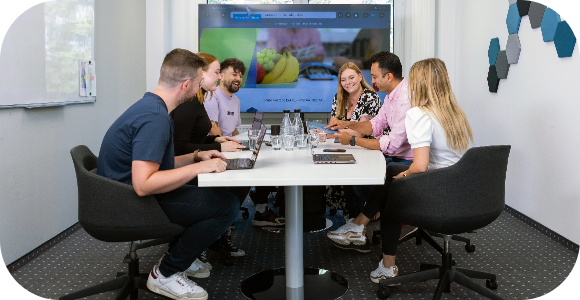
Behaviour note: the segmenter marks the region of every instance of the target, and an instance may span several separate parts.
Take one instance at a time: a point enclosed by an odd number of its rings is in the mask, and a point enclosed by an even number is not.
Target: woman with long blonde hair
[[[399,178],[453,165],[458,161],[469,147],[473,141],[472,131],[465,114],[459,106],[453,93],[446,68],[444,62],[436,58],[432,58],[417,62],[412,66],[409,76],[409,88],[411,108],[406,115],[405,123],[408,140],[414,152],[414,161],[410,166],[398,165],[390,165],[387,169],[387,174],[399,174],[386,180],[385,185],[376,187],[369,201],[383,201],[385,211],[389,208],[389,201],[386,197],[391,182]],[[395,262],[398,241],[401,236],[401,223],[388,218],[386,213],[383,213],[381,219],[381,229],[383,258],[376,269],[370,273],[370,278],[374,282],[397,276],[398,272]]]
[[[368,121],[379,113],[381,105],[381,100],[372,87],[366,82],[362,73],[358,66],[352,62],[346,62],[339,70],[338,76],[339,80],[338,85],[338,90],[333,99],[330,122],[331,124],[336,120],[344,120],[356,122]],[[345,209],[349,210],[349,215],[356,216],[362,209],[363,202],[357,203],[352,199],[345,198],[345,191],[349,198],[354,198],[354,191],[346,190],[341,186],[329,186],[326,192],[326,198],[327,204],[336,210],[341,209]],[[341,132],[345,131],[352,135],[362,137],[359,132],[349,129],[340,129]]]

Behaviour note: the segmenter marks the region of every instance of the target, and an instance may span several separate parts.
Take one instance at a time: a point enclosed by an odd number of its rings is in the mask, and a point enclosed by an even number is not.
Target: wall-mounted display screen
[[[247,69],[244,75],[242,86],[236,95],[241,99],[241,112],[281,112],[285,109],[300,109],[304,112],[330,112],[333,98],[337,91],[339,83],[337,76],[338,69],[345,63],[349,61],[356,63],[362,71],[368,83],[371,83],[369,58],[376,53],[390,50],[391,5],[289,5],[199,5],[199,37],[200,52],[210,53],[222,61],[227,58],[236,57],[244,63]]]

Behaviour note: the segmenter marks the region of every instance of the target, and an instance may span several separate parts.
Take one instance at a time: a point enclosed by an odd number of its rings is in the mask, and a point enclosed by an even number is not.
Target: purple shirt
[[[232,136],[232,132],[236,129],[237,126],[241,125],[240,106],[240,101],[237,96],[233,95],[231,97],[227,95],[218,87],[210,99],[208,92],[204,104],[204,106],[211,121],[217,121],[222,131],[223,136]]]
[[[386,96],[384,103],[376,117],[370,120],[373,130],[372,136],[379,140],[381,151],[388,156],[409,160],[413,160],[414,156],[413,151],[408,143],[405,125],[406,112],[411,108],[408,90],[408,82],[404,78],[393,91]],[[383,131],[388,127],[391,129],[389,135],[383,135]]]

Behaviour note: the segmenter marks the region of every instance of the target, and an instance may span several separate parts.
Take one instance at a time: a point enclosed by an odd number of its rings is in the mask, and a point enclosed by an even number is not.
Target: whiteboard
[[[6,34],[2,46],[0,57],[0,108],[8,108],[23,107],[30,108],[95,102],[97,97],[80,97],[79,92],[79,72],[78,59],[93,60],[94,52],[94,0],[56,0],[39,4],[27,10],[15,20]]]

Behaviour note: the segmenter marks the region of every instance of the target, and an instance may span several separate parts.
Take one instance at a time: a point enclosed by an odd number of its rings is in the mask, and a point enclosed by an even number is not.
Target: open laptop
[[[254,118],[252,126],[252,130],[258,130],[261,128],[263,117],[263,113],[259,112],[256,112]],[[245,147],[241,149],[244,150],[250,150],[249,146],[249,142],[248,140],[244,140],[240,143]]]
[[[326,153],[322,154],[314,154],[313,148],[311,151],[314,163],[317,164],[353,164],[357,162],[352,154],[343,154],[345,153],[337,154],[333,153],[333,154]]]
[[[266,127],[262,124],[260,134],[256,144],[256,148],[251,158],[246,158],[226,159],[227,166],[226,169],[227,170],[252,169],[254,166],[266,132]]]

